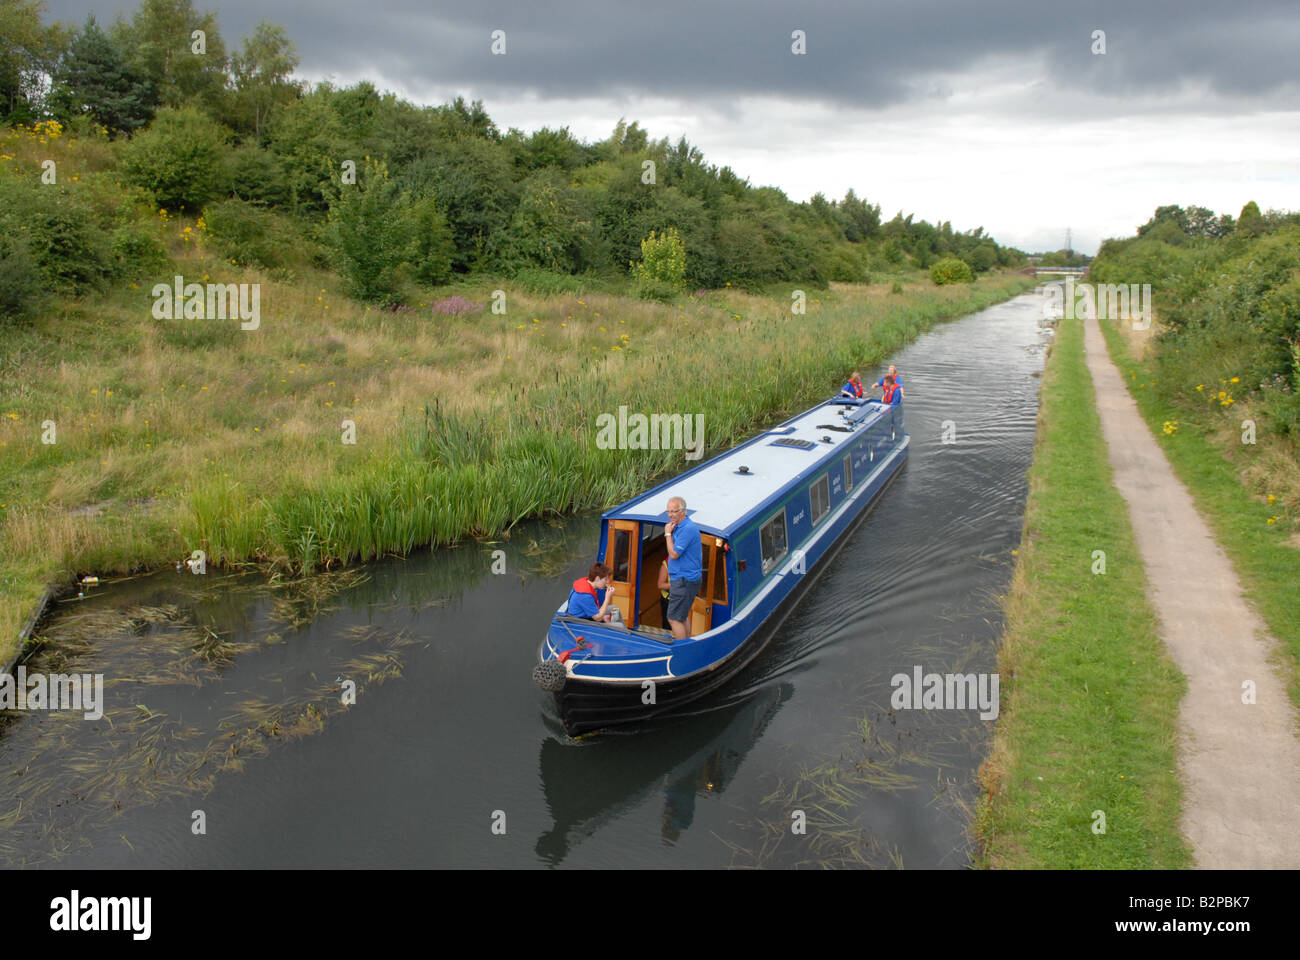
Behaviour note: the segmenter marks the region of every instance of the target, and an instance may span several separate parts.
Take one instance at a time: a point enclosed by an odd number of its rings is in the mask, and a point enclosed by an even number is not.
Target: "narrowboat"
[[[835,397],[604,513],[596,557],[612,569],[609,586],[623,621],[622,627],[567,615],[567,599],[556,612],[540,646],[533,680],[554,696],[559,717],[570,736],[648,719],[675,710],[725,684],[760,652],[824,566],[906,460],[909,438],[903,426],[903,405]],[[658,571],[667,554],[664,532],[669,497],[681,497],[702,538],[703,579],[692,606],[689,638],[674,640],[661,614]]]

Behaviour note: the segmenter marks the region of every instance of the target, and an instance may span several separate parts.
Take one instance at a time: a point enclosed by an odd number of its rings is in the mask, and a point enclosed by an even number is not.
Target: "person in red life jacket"
[[[864,394],[864,388],[859,371],[854,371],[847,382],[842,387],[840,395],[843,397],[856,398],[861,399]]]
[[[887,376],[893,378],[894,383],[901,387],[901,378],[898,377],[897,371],[895,366],[891,364],[888,369]],[[874,388],[883,388],[885,384],[885,378],[883,377],[871,386]]]
[[[610,567],[597,561],[591,566],[587,576],[574,581],[568,601],[567,615],[610,623],[615,626],[623,626],[620,612],[616,607],[611,610],[614,598],[614,591],[609,588]]]
[[[895,382],[892,376],[887,375],[883,379],[882,385],[883,393],[881,402],[886,404],[895,405],[901,402],[903,398],[903,389],[901,385]]]

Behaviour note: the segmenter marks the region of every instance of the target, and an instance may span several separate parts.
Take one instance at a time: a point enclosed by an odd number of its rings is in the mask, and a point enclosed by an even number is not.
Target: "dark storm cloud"
[[[846,9],[843,0],[704,2],[697,0],[576,0],[560,4],[491,0],[440,3],[427,0],[319,0],[299,6],[236,0],[214,5],[197,0],[198,9],[215,9],[230,48],[263,17],[286,27],[302,58],[300,72],[307,75],[382,76],[411,89],[467,89],[490,99],[532,93],[542,97],[639,95],[707,99],[716,106],[745,95],[771,95],[870,108],[941,97],[978,67],[1024,68],[1026,79],[1046,76],[1061,92],[1084,90],[1120,97],[1150,97],[1192,85],[1227,98],[1266,96],[1294,85],[1300,42],[1300,14],[1295,0],[1154,0],[1125,0],[1059,5],[1033,0],[932,0]],[[92,8],[103,22],[136,4],[49,0],[49,15],[79,23]],[[791,32],[799,28],[807,33],[807,55],[791,55]],[[507,54],[493,57],[489,50],[493,30],[505,30]],[[1092,31],[1105,30],[1106,55],[1092,55]]]

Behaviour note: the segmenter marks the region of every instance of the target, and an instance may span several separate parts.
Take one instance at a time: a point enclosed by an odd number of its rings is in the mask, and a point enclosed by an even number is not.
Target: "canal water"
[[[393,559],[300,581],[269,581],[259,574],[164,572],[108,585],[61,605],[46,632],[53,641],[26,664],[28,672],[104,674],[104,716],[96,721],[65,712],[9,713],[0,724],[0,864],[11,866],[140,867],[794,867],[961,868],[971,863],[969,831],[977,771],[994,726],[975,709],[893,710],[891,678],[900,673],[992,673],[1001,622],[999,606],[1014,564],[1034,439],[1039,377],[1050,332],[1040,326],[1041,300],[1031,293],[925,333],[894,357],[905,389],[910,460],[762,654],[726,688],[681,715],[631,733],[568,740],[530,675],[545,622],[593,558],[598,517],[525,524],[507,539]]]

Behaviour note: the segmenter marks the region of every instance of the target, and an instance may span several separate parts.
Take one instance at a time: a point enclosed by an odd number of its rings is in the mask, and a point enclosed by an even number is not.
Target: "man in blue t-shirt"
[[[702,550],[700,529],[687,517],[685,501],[680,497],[671,497],[667,504],[668,522],[665,528],[665,534],[668,557],[669,589],[668,620],[674,639],[680,640],[690,637],[690,615],[693,602],[698,593],[702,579]]]

